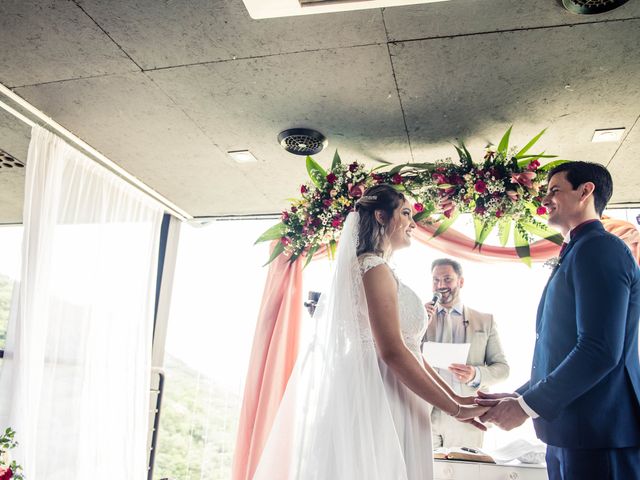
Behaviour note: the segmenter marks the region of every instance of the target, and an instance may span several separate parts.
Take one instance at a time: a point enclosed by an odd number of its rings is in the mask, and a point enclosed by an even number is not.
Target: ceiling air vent
[[[3,150],[0,149],[0,171],[5,171],[16,168],[19,169],[24,168],[25,165],[22,162]]]
[[[581,14],[597,14],[606,12],[614,9],[626,3],[629,0],[562,0],[564,7],[572,13]]]
[[[328,143],[327,139],[321,133],[314,130],[301,128],[295,128],[281,132],[278,136],[278,141],[285,150],[290,153],[304,156],[317,154],[325,148]]]
[[[250,15],[253,19],[273,18],[322,13],[339,12],[343,11],[390,7],[416,4],[433,3],[448,0],[272,0],[268,1],[262,0],[243,0]]]

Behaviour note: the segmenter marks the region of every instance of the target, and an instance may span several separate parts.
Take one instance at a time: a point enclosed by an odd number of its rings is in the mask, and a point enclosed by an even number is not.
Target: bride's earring
[[[384,225],[380,225],[379,231],[380,237],[382,237],[383,238],[385,234],[385,227]]]

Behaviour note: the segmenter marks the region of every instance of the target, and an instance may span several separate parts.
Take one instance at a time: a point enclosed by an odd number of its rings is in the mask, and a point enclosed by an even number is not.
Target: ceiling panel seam
[[[347,50],[347,49],[377,46],[390,43],[386,42],[373,42],[369,43],[345,46],[328,47],[324,48],[302,50],[287,52],[282,52],[270,54],[242,57],[236,57],[225,59],[205,61],[184,64],[172,65],[143,69],[142,72],[152,72],[186,67],[201,66],[245,60],[251,60],[282,56],[302,54],[303,53],[311,53],[331,51]]]
[[[631,133],[636,126],[640,118],[640,114],[639,116],[637,116],[633,124],[625,134],[624,137],[619,143],[616,149],[612,155],[610,159],[605,166],[608,168],[613,161],[617,154],[624,144],[624,143]]]
[[[591,25],[597,25],[609,23],[631,22],[640,20],[640,17],[630,17],[623,19],[613,19],[589,22],[583,22],[532,27],[492,30],[488,31],[464,33],[458,34],[439,35],[415,38],[399,39],[388,39],[388,43],[396,44],[399,43],[407,43],[443,39],[447,39],[478,36],[503,33],[525,32],[541,30],[546,30],[577,27]]]
[[[387,40],[386,44],[388,56],[392,72],[392,74],[401,112],[402,117],[406,136],[409,148],[412,163],[415,161],[408,127],[406,117],[402,100],[400,93],[396,75],[395,68],[391,52],[388,32],[384,15],[384,7],[382,10],[381,8],[382,20],[385,32],[385,36]]]
[[[119,44],[115,40],[80,4],[78,4],[76,0],[72,0],[74,4],[78,8],[100,29],[119,50],[123,52],[130,61],[135,64],[137,68],[141,71],[143,70],[141,66],[129,55],[127,51],[125,51],[123,47]]]
[[[28,84],[12,86],[5,85],[12,90],[18,90],[16,89],[35,87],[47,85],[52,84],[64,83],[69,82],[80,80],[88,80],[92,79],[108,77],[113,76],[120,76],[128,74],[123,72],[119,72],[117,73],[110,73],[75,77],[71,78],[67,78],[42,82],[32,84]],[[140,73],[140,71],[133,71],[127,73]]]

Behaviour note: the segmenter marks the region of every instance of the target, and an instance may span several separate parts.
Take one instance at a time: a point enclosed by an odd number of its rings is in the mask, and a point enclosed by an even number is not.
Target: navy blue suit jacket
[[[626,245],[618,238],[606,232],[600,222],[593,222],[583,226],[570,242],[544,290],[537,312],[536,339],[530,381],[517,390],[524,400],[540,417],[533,420],[538,437],[549,445],[566,448],[617,448],[640,446],[640,373],[638,339],[638,326],[640,314],[640,270]]]

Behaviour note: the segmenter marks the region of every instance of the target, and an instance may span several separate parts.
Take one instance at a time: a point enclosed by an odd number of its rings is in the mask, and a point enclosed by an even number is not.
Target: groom
[[[559,266],[555,268],[542,295],[537,312],[536,339],[530,379],[513,394],[478,394],[477,403],[492,407],[481,419],[509,430],[521,425],[530,415],[539,438],[548,444],[546,457],[549,480],[573,480],[596,479],[619,480],[640,479],[640,372],[638,342],[638,326],[640,314],[640,271],[629,250],[621,240],[605,231],[599,219],[612,193],[612,177],[602,165],[583,162],[567,162],[556,167],[549,172],[548,192],[543,202],[549,213],[549,223],[562,231],[568,241],[561,251]]]

